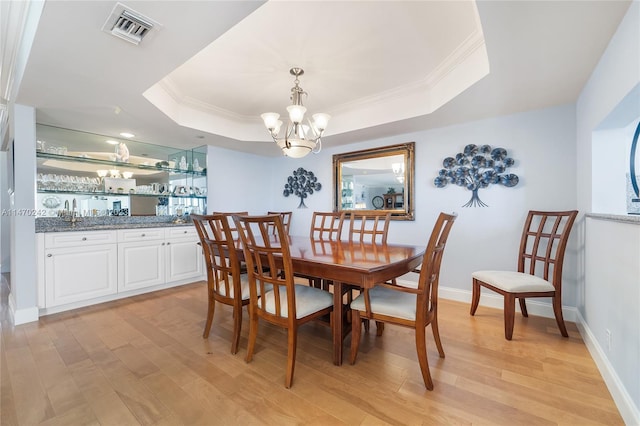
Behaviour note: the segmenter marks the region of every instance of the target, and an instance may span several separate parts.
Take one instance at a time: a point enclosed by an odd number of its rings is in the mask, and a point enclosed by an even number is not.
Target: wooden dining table
[[[308,236],[289,236],[289,244],[294,273],[332,281],[333,285],[334,304],[333,339],[333,359],[335,365],[342,365],[343,340],[349,330],[346,318],[349,307],[344,305],[343,296],[343,286],[350,285],[362,288],[371,288],[379,283],[391,280],[411,271],[420,265],[426,248],[411,245],[389,244],[380,244],[312,239]],[[239,257],[244,258],[240,241],[236,245]]]

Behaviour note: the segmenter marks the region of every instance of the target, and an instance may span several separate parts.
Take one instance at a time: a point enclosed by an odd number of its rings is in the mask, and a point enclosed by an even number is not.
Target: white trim
[[[15,326],[27,323],[38,321],[39,317],[39,310],[37,306],[21,309],[16,309],[15,305],[15,301],[12,293],[10,293],[8,299],[9,308],[13,319],[13,325]]]
[[[640,410],[635,405],[631,397],[606,356],[581,314],[575,307],[563,306],[563,316],[566,321],[575,322],[579,332],[605,383],[626,425],[640,425]],[[440,286],[439,291],[439,298],[467,303],[471,303],[472,294],[471,290],[463,290],[455,288]],[[529,299],[526,304],[529,314],[550,318],[554,318],[552,304]],[[502,296],[482,292],[480,300],[480,306],[495,308],[502,310],[504,305]],[[519,304],[516,304],[516,310],[519,310]]]
[[[576,324],[585,344],[601,374],[626,425],[640,425],[640,409],[636,406],[616,372],[614,368],[609,361],[604,351],[591,331],[578,310]]]

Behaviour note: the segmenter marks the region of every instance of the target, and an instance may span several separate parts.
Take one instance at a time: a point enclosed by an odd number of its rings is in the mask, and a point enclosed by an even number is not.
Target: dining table
[[[332,321],[333,349],[333,361],[335,365],[342,365],[343,341],[350,329],[347,320],[348,305],[344,303],[343,290],[344,286],[354,286],[358,288],[373,288],[376,284],[389,281],[413,270],[422,263],[425,247],[404,244],[378,243],[370,243],[314,239],[307,236],[288,236],[289,244],[294,273],[329,281],[333,283],[334,311],[334,321]],[[245,259],[239,239],[235,244],[240,260]]]

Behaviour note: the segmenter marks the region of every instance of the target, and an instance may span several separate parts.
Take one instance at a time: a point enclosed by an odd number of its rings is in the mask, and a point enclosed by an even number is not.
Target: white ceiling
[[[269,156],[281,155],[276,146],[268,141],[258,114],[268,111],[283,113],[294,80],[287,71],[294,65],[306,69],[300,84],[309,94],[305,102],[310,112],[326,112],[332,115],[323,144],[333,146],[489,117],[574,102],[627,9],[630,1],[480,1],[476,4],[468,1],[313,2],[183,1],[123,1],[126,6],[160,23],[137,47],[101,30],[116,1],[47,1],[45,5],[16,102],[37,107],[37,122],[114,136],[125,130],[136,134],[136,140],[184,148],[208,144]]]

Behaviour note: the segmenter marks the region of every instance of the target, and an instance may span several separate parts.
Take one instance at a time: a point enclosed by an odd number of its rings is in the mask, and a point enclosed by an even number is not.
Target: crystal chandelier
[[[300,158],[306,156],[309,152],[318,153],[321,149],[321,137],[326,128],[330,115],[322,113],[317,113],[312,116],[313,122],[307,118],[307,124],[302,124],[306,110],[302,103],[302,96],[307,94],[299,85],[299,77],[304,74],[304,70],[295,66],[289,71],[295,78],[294,82],[295,86],[291,90],[291,96],[292,104],[286,108],[289,115],[289,122],[283,135],[279,135],[283,122],[279,119],[280,115],[272,112],[262,114],[261,117],[265,125],[274,141],[283,151],[284,155],[294,158]]]

